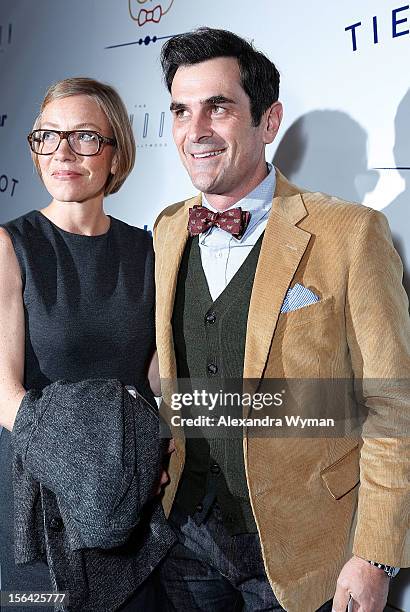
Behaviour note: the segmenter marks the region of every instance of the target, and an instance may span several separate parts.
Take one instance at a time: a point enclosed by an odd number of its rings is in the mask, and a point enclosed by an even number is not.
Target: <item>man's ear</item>
[[[272,143],[275,138],[280,126],[282,120],[283,112],[283,108],[281,103],[279,101],[275,102],[266,110],[262,119],[265,123],[264,136],[264,143],[268,144]]]

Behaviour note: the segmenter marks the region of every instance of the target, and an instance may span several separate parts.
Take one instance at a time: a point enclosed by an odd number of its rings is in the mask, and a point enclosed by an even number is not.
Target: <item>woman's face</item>
[[[55,201],[66,202],[84,202],[92,200],[102,201],[105,184],[110,173],[115,174],[117,162],[115,147],[103,144],[98,154],[90,157],[78,155],[71,150],[65,138],[54,153],[49,155],[39,155],[38,160],[44,185]],[[39,129],[70,130],[91,130],[112,138],[113,134],[106,115],[94,100],[85,95],[76,95],[58,99],[47,104],[42,113]]]

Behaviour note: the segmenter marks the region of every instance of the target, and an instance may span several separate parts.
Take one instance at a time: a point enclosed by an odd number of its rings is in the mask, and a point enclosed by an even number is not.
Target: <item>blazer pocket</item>
[[[326,318],[333,312],[334,306],[334,296],[330,296],[326,298],[289,312],[281,313],[278,320],[278,325],[286,327],[303,325],[310,322]]]
[[[321,470],[320,474],[330,495],[336,500],[340,499],[358,485],[360,481],[359,461],[360,457],[359,443],[357,445],[332,464]]]

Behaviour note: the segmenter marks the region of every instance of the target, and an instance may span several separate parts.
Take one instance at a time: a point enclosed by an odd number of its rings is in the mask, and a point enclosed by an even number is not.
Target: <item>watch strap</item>
[[[372,565],[381,569],[391,578],[395,577],[399,571],[400,568],[395,567],[369,560],[368,562]]]

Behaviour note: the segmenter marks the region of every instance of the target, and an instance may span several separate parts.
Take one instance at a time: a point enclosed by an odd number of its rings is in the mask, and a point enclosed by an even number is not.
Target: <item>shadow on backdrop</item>
[[[288,129],[284,135],[275,154],[273,162],[293,182],[312,191],[321,191],[354,202],[363,202],[365,195],[375,189],[380,174],[375,170],[368,168],[367,157],[367,133],[359,123],[342,111],[324,110],[311,112],[298,118]],[[387,216],[392,231],[394,244],[405,265],[410,263],[410,241],[405,242],[404,233],[409,225],[408,200],[410,196],[410,141],[408,130],[408,118],[410,114],[410,89],[399,106],[395,120],[396,130],[395,158],[397,166],[405,166],[409,168],[400,172],[406,182],[406,188],[383,212]],[[408,295],[410,295],[410,276],[405,267],[403,283]]]
[[[404,277],[403,283],[408,294],[410,297],[410,235],[409,231],[410,227],[410,207],[409,203],[410,193],[410,131],[409,127],[410,107],[410,90],[408,90],[398,107],[395,119],[395,133],[394,156],[398,171],[405,182],[404,190],[382,211],[387,216],[392,232],[395,246],[401,257],[405,266]]]
[[[318,110],[306,114],[297,119],[288,129],[284,135],[275,154],[273,163],[293,182],[312,191],[321,191],[354,202],[362,202],[366,194],[375,188],[379,175],[377,171],[367,169],[367,132],[345,112],[330,110]]]

